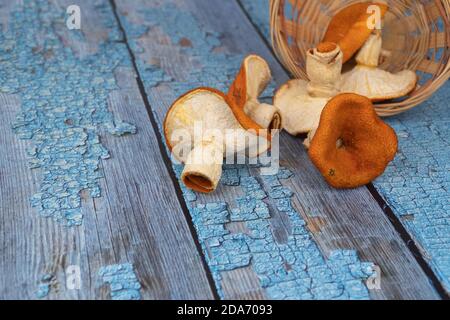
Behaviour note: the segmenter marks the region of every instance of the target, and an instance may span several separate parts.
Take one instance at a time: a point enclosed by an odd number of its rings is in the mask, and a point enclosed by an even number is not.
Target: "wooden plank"
[[[362,271],[360,261],[371,261],[382,267],[381,290],[370,290],[370,297],[376,299],[435,299],[439,297],[415,259],[367,189],[340,191],[329,188],[310,162],[300,140],[283,134],[281,146],[282,165],[292,171],[295,176],[263,177],[257,168],[237,167],[226,168],[221,185],[215,193],[208,195],[185,194],[198,234],[221,296],[225,298],[368,298],[367,288],[361,287],[363,277],[349,274],[345,265]],[[167,109],[178,95],[197,86],[211,86],[225,91],[235,74],[244,55],[253,52],[262,55],[271,65],[277,86],[286,81],[287,77],[235,1],[184,1],[170,0],[163,3],[140,1],[116,1],[119,16],[133,50],[149,101],[160,128]],[[355,249],[362,260],[353,259],[351,263],[343,264],[342,256],[350,253],[340,249]],[[262,217],[251,216],[244,208],[260,205]],[[349,289],[349,280],[361,291],[359,295]],[[245,195],[251,198],[238,200]],[[283,194],[293,192],[293,197]],[[311,261],[304,257],[315,257]],[[268,213],[270,218],[263,216]]]
[[[28,58],[21,67],[35,66],[38,71],[17,89],[10,93],[4,93],[10,83],[0,82],[2,117],[0,121],[0,271],[0,299],[35,299],[39,286],[44,283],[43,275],[51,273],[50,292],[43,298],[54,299],[110,299],[111,290],[98,273],[101,266],[130,262],[142,287],[140,292],[143,299],[212,299],[213,295],[201,258],[193,239],[159,148],[157,136],[152,127],[131,66],[131,62],[109,2],[78,1],[82,16],[81,32],[68,30],[61,18],[71,1],[55,1],[48,6],[45,2],[27,2],[25,11],[20,11],[15,19],[8,13],[9,21],[16,24],[19,39],[14,39],[13,55],[26,52]],[[95,111],[96,116],[109,115],[102,109],[105,105],[115,116],[114,124],[119,125],[118,119],[124,119],[136,125],[138,134],[119,137],[111,135],[103,130],[106,119],[99,124],[95,132],[99,134],[102,144],[110,151],[111,159],[101,160],[100,170],[104,178],[99,179],[101,197],[91,198],[86,190],[81,191],[83,220],[80,226],[66,227],[61,223],[40,216],[37,209],[30,206],[30,197],[41,190],[42,169],[28,170],[26,149],[36,140],[21,140],[10,128],[21,108],[32,108],[29,95],[32,85],[39,87],[34,93],[54,109],[54,101],[41,95],[48,88],[55,90],[44,74],[58,74],[63,72],[66,77],[57,84],[62,105],[70,107],[79,101],[96,102]],[[63,58],[65,63],[75,62],[70,73],[63,69],[64,64],[46,54],[47,61],[41,60],[42,54],[51,48],[46,47],[31,50],[34,39],[44,40],[54,36],[53,57]],[[72,265],[80,266],[81,290],[71,290],[65,285],[69,277],[65,269]],[[13,75],[20,81],[24,79],[21,71],[2,60],[0,72],[6,77]],[[114,86],[103,88],[91,81],[97,76],[104,79],[116,79]],[[54,126],[56,110],[51,108],[44,124]],[[77,126],[77,113],[72,113],[68,125]],[[92,118],[87,117],[85,123],[78,124],[85,129],[92,125]],[[108,66],[118,61],[120,65],[108,71]],[[15,9],[23,8],[22,1],[17,1]],[[75,54],[63,52],[64,48],[71,48]],[[26,36],[25,31],[33,39],[25,43]],[[42,64],[46,73],[38,73]],[[0,51],[7,41],[2,38]],[[43,23],[50,23],[52,27],[46,29]],[[76,108],[81,114],[85,106]],[[101,60],[102,55],[109,60]],[[89,82],[83,82],[84,76]]]
[[[384,174],[374,182],[374,186],[392,209],[421,251],[425,260],[430,266],[448,294],[450,287],[450,265],[449,261],[450,253],[450,218],[448,205],[450,173],[448,166],[448,157],[450,153],[449,132],[449,117],[446,111],[450,93],[450,85],[448,83],[426,102],[413,110],[385,120],[396,130],[399,137],[400,149],[396,158]],[[260,12],[253,12],[267,10],[267,5],[257,7],[246,5],[249,1],[241,0],[253,22],[260,30],[264,30],[266,21],[260,18],[265,15]],[[418,69],[428,72],[436,68],[436,63],[424,61]],[[429,3],[434,20],[439,15],[434,3]],[[442,42],[443,34],[431,34],[433,41]]]

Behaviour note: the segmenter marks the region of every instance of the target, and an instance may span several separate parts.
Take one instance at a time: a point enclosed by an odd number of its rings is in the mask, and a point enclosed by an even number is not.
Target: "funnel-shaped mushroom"
[[[330,185],[336,188],[353,188],[367,184],[383,173],[388,163],[392,161],[397,151],[397,137],[393,129],[382,121],[377,115],[370,100],[365,97],[354,94],[340,94],[329,101],[322,112],[319,125],[309,147],[309,155],[312,161]]]
[[[250,118],[264,128],[273,129],[281,129],[281,116],[277,108],[271,105],[259,102],[258,98],[265,89],[270,81],[271,77],[270,69],[266,61],[261,57],[257,55],[250,55],[245,58],[237,75],[236,78],[230,88],[227,96],[229,101],[233,101],[235,105],[242,109]]]
[[[341,92],[346,92],[359,94],[367,97],[373,101],[380,101],[398,98],[406,95],[416,87],[417,80],[417,76],[415,72],[408,70],[404,70],[394,74],[378,68],[378,64],[382,48],[382,37],[379,32],[372,34],[356,56],[357,66],[351,70],[342,75],[341,84]]]
[[[379,7],[380,11],[380,19],[383,18],[388,9],[387,5],[383,3],[364,3],[359,3],[348,6],[336,14],[332,19],[329,25],[326,33],[322,42],[330,42],[337,43],[343,52],[343,63],[347,62],[364,44],[369,37],[373,30],[368,23],[370,20],[373,13],[369,12],[368,11],[369,6],[375,5]]]
[[[183,182],[187,187],[197,191],[207,193],[215,190],[221,177],[223,160],[224,156],[244,152],[250,157],[254,157],[267,150],[270,146],[270,135],[258,125],[245,115],[240,108],[228,103],[225,94],[212,88],[199,88],[188,92],[175,101],[168,111],[164,123],[164,132],[168,147],[175,158],[185,164],[181,177]]]
[[[306,66],[310,82],[298,79],[289,81],[280,88],[276,93],[274,99],[274,105],[281,111],[283,128],[291,134],[296,135],[303,133],[307,133],[317,127],[320,117],[323,108],[330,98],[338,93],[338,87],[342,65],[342,54],[338,46],[332,43],[323,43],[314,49],[310,49],[307,53],[307,59]]]

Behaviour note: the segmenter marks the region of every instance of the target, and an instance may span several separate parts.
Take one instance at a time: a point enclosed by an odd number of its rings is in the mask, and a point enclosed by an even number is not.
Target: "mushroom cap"
[[[356,67],[342,75],[340,89],[341,92],[354,93],[365,96],[375,102],[398,98],[405,96],[415,89],[418,79],[416,73],[410,70],[404,70],[394,74],[378,68],[361,65],[357,65]]]
[[[393,160],[397,150],[398,143],[395,131],[378,117],[369,98],[354,94],[340,94],[329,101],[322,112],[319,125],[312,141],[308,152],[312,161],[330,185],[336,188],[354,188],[367,184],[383,173],[389,162]]]
[[[387,5],[383,3],[370,3],[356,3],[345,8],[336,14],[329,23],[326,33],[322,41],[325,42],[332,42],[338,44],[344,54],[343,63],[347,62],[363,45],[369,37],[373,30],[368,27],[367,22],[371,15],[371,14],[367,12],[368,7],[372,5],[378,5],[380,8],[381,18],[384,16],[388,9]]]
[[[227,97],[228,101],[236,108],[243,110],[245,110],[246,104],[250,101],[257,101],[258,98],[266,88],[271,79],[271,73],[270,68],[266,61],[262,57],[252,54],[254,55],[248,55],[244,60],[237,75],[228,92]],[[279,118],[275,114],[274,122],[271,124],[270,129],[279,129],[281,122]]]
[[[271,79],[271,72],[268,64],[262,57],[252,54],[254,55],[249,55],[245,58],[237,75],[235,80],[231,86],[227,95],[230,100],[234,100],[239,107],[243,108],[248,100],[253,99],[257,99],[264,90]]]
[[[314,129],[318,125],[321,113],[329,98],[317,97],[310,96],[307,91],[307,86],[308,82],[300,79],[295,79],[287,82],[278,89],[274,97],[274,105],[279,108],[282,116],[282,127],[292,135],[297,135],[302,133],[306,133]]]
[[[267,147],[270,147],[271,136],[262,128],[246,115],[242,109],[229,102],[225,94],[218,90],[206,87],[201,87],[187,92],[176,100],[169,109],[164,120],[164,133],[168,148],[171,152],[173,148],[178,142],[178,137],[173,135],[176,132],[188,132],[194,138],[194,126],[196,122],[201,122],[204,130],[216,130],[239,129],[250,130],[268,141]],[[258,150],[258,154],[267,150],[267,148]],[[175,155],[183,163],[185,159]]]

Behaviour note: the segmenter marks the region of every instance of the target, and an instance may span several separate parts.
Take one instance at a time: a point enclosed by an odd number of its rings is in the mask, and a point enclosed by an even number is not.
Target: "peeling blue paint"
[[[219,202],[209,203],[198,203],[197,195],[180,184],[186,201],[203,251],[221,297],[226,297],[221,287],[222,272],[250,266],[258,277],[269,298],[278,299],[368,299],[370,295],[363,281],[373,273],[373,264],[360,261],[353,250],[338,250],[331,252],[328,258],[323,255],[310,234],[302,217],[294,208],[291,201],[294,192],[282,184],[280,180],[292,178],[293,172],[283,167],[277,175],[260,177],[253,176],[249,166],[224,165],[221,186],[240,188],[244,195],[236,199],[234,203]],[[177,96],[197,86],[210,86],[226,91],[237,71],[244,55],[236,53],[231,54],[215,49],[221,46],[221,35],[215,32],[211,32],[184,9],[167,1],[162,4],[154,4],[151,9],[144,9],[139,12],[152,34],[158,33],[161,38],[171,42],[171,54],[179,56],[180,62],[196,68],[181,70],[184,74],[172,75],[167,73],[174,71],[164,68],[164,57],[156,46],[146,47],[146,62],[139,58],[142,48],[137,49],[137,65],[149,96],[152,88],[166,81]],[[288,217],[292,227],[287,243],[278,243],[272,232],[271,221],[273,210]],[[133,38],[135,50],[144,34],[138,32],[125,17],[121,16],[127,36]],[[228,223],[240,223],[248,230],[244,233],[227,230]],[[181,165],[174,165],[175,172],[179,178],[182,169]],[[268,202],[276,203],[276,208],[270,208]],[[148,60],[156,62],[151,64]]]
[[[144,20],[149,22],[149,29],[164,32],[164,35],[168,36],[172,44],[177,44],[185,38],[192,44],[189,46],[178,46],[178,52],[173,52],[174,55],[178,54],[183,58],[189,60],[188,63],[196,67],[186,71],[185,77],[187,81],[174,81],[162,63],[157,61],[153,64],[139,60],[137,63],[138,67],[147,88],[155,86],[160,83],[169,82],[176,95],[180,95],[183,93],[196,87],[217,85],[215,84],[222,83],[217,89],[224,91],[227,90],[226,82],[231,82],[241,61],[243,56],[239,54],[231,54],[221,53],[210,55],[213,50],[220,45],[220,34],[208,31],[199,24],[191,15],[184,14],[173,4],[169,3],[160,7],[150,9],[143,9],[141,12]],[[125,22],[124,27],[128,34],[127,28],[130,24],[124,16],[120,19]],[[138,39],[140,35],[133,32],[131,39]],[[210,53],[205,56],[205,52]],[[164,56],[159,58],[163,60]],[[189,29],[188,33],[184,32]]]
[[[436,93],[426,102],[414,109],[386,120],[395,130],[399,139],[399,150],[395,159],[388,167],[384,174],[373,183],[375,187],[401,221],[405,227],[422,249],[428,262],[442,282],[447,291],[450,291],[450,143],[450,117],[448,107],[450,99],[450,87],[448,83]],[[268,30],[269,0],[261,0],[256,7],[253,0],[240,0],[252,20],[269,40]],[[421,73],[421,84],[430,79],[431,75]],[[442,31],[442,19],[439,19],[437,26]],[[285,12],[289,15],[291,9],[287,8]]]
[[[38,285],[38,289],[36,293],[36,297],[39,299],[43,299],[43,298],[47,297],[50,292],[51,286],[51,281],[54,277],[50,274],[46,274],[42,276],[39,284]]]
[[[38,290],[36,293],[36,297],[40,299],[47,297],[50,291],[50,284],[46,283],[42,283],[38,285]]]
[[[197,204],[192,207],[191,214],[201,243],[221,297],[225,297],[221,287],[221,272],[249,266],[254,270],[270,298],[275,299],[369,299],[368,290],[362,281],[373,274],[373,263],[360,262],[355,251],[349,250],[338,250],[331,252],[329,258],[325,259],[306,228],[306,223],[292,205],[291,198],[293,194],[288,188],[282,186],[280,179],[289,179],[293,175],[288,169],[282,168],[278,176],[263,176],[263,185],[246,170],[240,186],[245,193],[245,197],[236,199],[236,207],[231,207],[226,203],[217,203]],[[275,200],[278,212],[286,214],[289,218],[292,228],[287,244],[280,244],[274,237],[270,223],[270,210],[265,200]],[[232,222],[243,222],[249,233],[233,233],[226,229],[226,224]],[[242,167],[236,172],[243,172]],[[278,192],[282,187],[283,193]]]
[[[280,180],[292,178],[293,174],[288,168],[280,168],[278,175],[262,176],[263,185],[253,176],[247,166],[226,165],[223,172],[232,172],[232,185],[229,179],[221,180],[221,185],[239,187],[246,195],[236,199],[234,207],[225,202],[197,204],[197,195],[180,183],[201,245],[221,298],[226,298],[221,286],[222,278],[221,272],[251,266],[259,278],[261,286],[265,289],[270,299],[370,299],[364,280],[373,275],[374,265],[369,262],[361,262],[354,250],[336,250],[331,252],[328,258],[325,258],[315,243],[306,227],[306,223],[293,206],[291,199],[293,192],[288,188],[283,186]],[[266,200],[273,200],[279,213],[287,214],[292,228],[287,244],[280,244],[274,237],[270,223],[271,213]],[[248,233],[231,233],[225,226],[232,222],[244,223]],[[178,165],[175,171],[179,179],[182,167]]]
[[[210,86],[225,92],[233,80],[245,55],[240,53],[228,53],[220,51],[222,35],[205,27],[192,16],[188,14],[169,1],[162,5],[140,10],[140,14],[147,25],[145,26],[133,24],[124,16],[119,16],[124,28],[131,43],[132,50],[136,53],[140,53],[144,50],[139,44],[139,39],[150,30],[152,34],[161,33],[161,37],[167,37],[173,46],[171,55],[179,57],[183,66],[182,75],[173,75],[174,68],[167,69],[164,61],[165,57],[159,52],[151,52],[152,47],[146,47],[147,52],[155,58],[150,61],[145,61],[138,59],[137,64],[140,74],[147,89],[151,88],[163,83],[169,83],[176,96],[180,95],[187,91],[197,87]],[[273,80],[263,95],[271,95],[275,88]]]
[[[99,170],[99,160],[109,158],[109,153],[100,142],[99,133],[102,128],[115,136],[136,132],[136,128],[132,125],[114,118],[107,105],[108,93],[117,88],[114,76],[114,69],[120,65],[130,66],[129,56],[125,45],[115,42],[121,35],[108,2],[97,3],[96,7],[104,21],[104,25],[112,28],[109,38],[103,43],[98,44],[98,52],[83,58],[79,57],[60,40],[58,27],[65,28],[65,9],[51,5],[48,1],[26,1],[11,14],[7,32],[0,34],[0,92],[19,95],[21,102],[21,111],[17,116],[12,128],[19,138],[31,140],[33,146],[28,150],[30,169],[41,168],[42,178],[39,192],[31,197],[32,206],[37,208],[41,215],[52,218],[68,226],[78,225],[82,223],[80,191],[88,190],[91,197],[99,197],[101,193],[98,181],[102,176]],[[78,41],[85,41],[83,34],[78,30],[69,34]]]
[[[442,89],[422,105],[410,111],[387,120],[390,125],[396,130],[399,140],[399,148],[397,156],[387,169],[384,174],[375,181],[374,185],[423,250],[429,263],[446,289],[450,292],[450,119],[448,105],[450,98],[450,87],[448,82]]]
[[[132,265],[133,264],[127,263],[123,264],[116,264],[102,267],[98,273],[101,278],[103,282],[109,284],[111,291],[111,300],[141,300],[141,296],[140,292],[141,286],[137,278]]]
[[[222,174],[221,181],[222,185],[233,186],[238,186],[240,183],[239,169],[237,168],[232,168],[224,167]]]

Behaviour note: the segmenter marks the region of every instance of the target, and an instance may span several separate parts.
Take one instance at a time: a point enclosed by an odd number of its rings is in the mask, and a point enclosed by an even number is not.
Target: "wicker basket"
[[[423,102],[447,81],[450,75],[450,0],[388,0],[389,10],[384,19],[383,36],[383,49],[391,51],[391,55],[386,58],[380,67],[391,72],[395,72],[405,69],[415,70],[420,79],[418,87],[404,99],[375,104],[376,111],[381,116],[387,116],[394,115],[412,108]],[[318,45],[323,37],[331,18],[338,12],[349,5],[360,2],[369,2],[360,0],[270,0],[270,20],[272,43],[277,56],[288,70],[297,78],[307,79],[305,59],[307,50]]]

